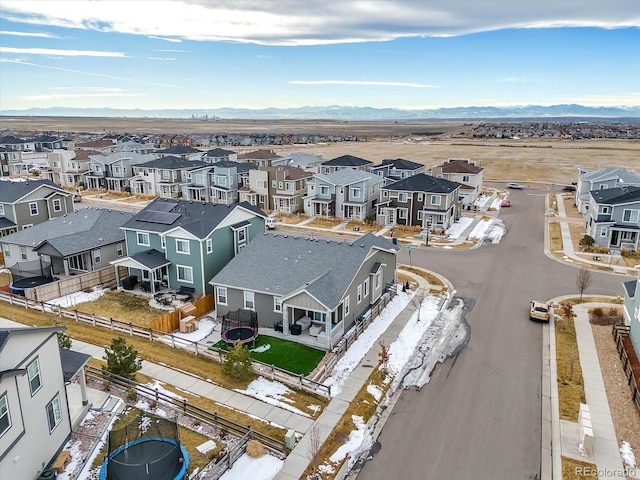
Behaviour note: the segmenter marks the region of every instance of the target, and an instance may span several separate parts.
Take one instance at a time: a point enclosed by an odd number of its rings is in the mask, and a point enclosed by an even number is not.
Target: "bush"
[[[587,235],[584,235],[582,239],[579,241],[579,245],[583,248],[583,250],[587,251],[595,244],[595,240],[591,236]]]
[[[266,449],[259,441],[255,440],[251,440],[247,443],[246,450],[247,455],[253,458],[259,458],[263,456],[267,453]]]
[[[102,369],[111,373],[131,380],[135,380],[135,373],[142,368],[141,360],[138,358],[138,354],[134,347],[126,343],[126,339],[122,337],[118,337],[113,339],[109,348],[105,348],[105,356],[102,358],[107,361],[107,366]]]
[[[222,371],[225,375],[240,379],[247,378],[253,375],[252,361],[249,349],[238,341],[230,351],[226,353],[224,363],[222,367]]]
[[[590,309],[589,313],[595,317],[602,317],[604,314],[603,308],[599,307],[595,307],[591,309]]]

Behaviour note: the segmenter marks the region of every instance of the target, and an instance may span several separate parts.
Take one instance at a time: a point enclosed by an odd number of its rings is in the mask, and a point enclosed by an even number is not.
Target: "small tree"
[[[312,474],[311,478],[314,479],[321,478],[318,473],[318,469],[320,461],[319,456],[320,449],[322,445],[320,437],[320,432],[318,426],[314,425],[307,433],[309,439],[308,448],[308,452],[311,462],[312,470]]]
[[[378,366],[381,371],[386,371],[390,355],[389,350],[386,344],[381,340],[379,344],[381,350],[378,354]]]
[[[59,347],[65,349],[71,349],[72,344],[72,340],[71,339],[66,333],[62,332],[57,334],[59,335],[57,336]]]
[[[249,377],[253,374],[252,361],[249,349],[238,341],[237,341],[232,349],[225,355],[225,359],[222,370],[225,375],[240,379]]]
[[[587,250],[591,248],[595,243],[595,242],[594,238],[588,235],[584,235],[582,239],[579,241],[579,245],[584,248],[583,249],[583,250]]]
[[[415,294],[412,298],[411,302],[413,306],[417,309],[418,313],[418,317],[417,321],[420,322],[421,320],[421,307],[422,305],[429,295],[429,290],[424,289],[422,288],[418,288]]]
[[[142,364],[137,352],[132,345],[127,345],[126,338],[119,337],[112,340],[110,347],[105,349],[105,356],[102,358],[107,361],[107,366],[102,369],[117,375],[133,380],[135,379],[135,373],[142,368]]]
[[[584,291],[589,287],[592,282],[592,277],[590,271],[583,266],[578,272],[576,278],[576,285],[580,294],[580,301],[582,301]]]

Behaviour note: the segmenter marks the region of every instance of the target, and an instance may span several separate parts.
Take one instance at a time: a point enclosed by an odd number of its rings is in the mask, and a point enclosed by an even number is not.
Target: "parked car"
[[[572,185],[567,185],[563,187],[562,191],[572,192],[576,191],[576,186]]]
[[[523,189],[522,185],[516,183],[511,182],[507,184],[507,188],[512,189]]]
[[[506,199],[501,202],[501,207],[510,207],[511,205],[511,204],[510,200]]]
[[[529,316],[530,320],[538,320],[548,322],[550,318],[551,312],[551,305],[543,302],[537,301],[530,301],[530,314]]]
[[[277,227],[277,221],[276,219],[272,217],[268,217],[267,219],[266,217],[265,224],[266,228],[270,230],[272,229],[276,229]]]

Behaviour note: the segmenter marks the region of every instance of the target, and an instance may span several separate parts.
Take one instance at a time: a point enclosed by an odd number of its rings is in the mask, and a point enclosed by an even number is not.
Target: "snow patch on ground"
[[[471,240],[479,240],[489,239],[494,244],[499,243],[506,232],[506,228],[503,222],[496,218],[494,219],[483,219],[478,222],[468,237]]]
[[[106,293],[110,289],[106,288],[94,287],[91,292],[85,292],[81,291],[50,300],[47,303],[65,308],[74,307],[79,304],[94,301],[98,299]]]
[[[375,385],[371,384],[367,386],[367,392],[372,395],[375,399],[377,401],[379,401],[382,395],[382,390],[380,389]]]
[[[167,335],[160,337],[161,341],[169,345],[172,345],[172,335],[176,346],[189,346],[196,342],[199,342],[205,338],[215,329],[216,323],[214,320],[205,317],[198,321],[197,329],[192,332],[185,333],[179,332],[174,333],[171,335]]]
[[[636,463],[635,456],[630,444],[628,441],[623,441],[620,449],[619,449],[621,457],[625,465],[631,469],[635,469]]]
[[[309,417],[310,415],[290,405],[293,401],[284,396],[294,392],[283,384],[279,382],[267,380],[261,376],[248,385],[246,390],[235,389],[235,391],[258,399],[270,404],[304,416]]]
[[[450,226],[447,230],[448,239],[453,240],[458,239],[465,229],[472,224],[474,219],[469,217],[461,217],[460,219]]]
[[[232,468],[223,475],[220,480],[272,480],[282,468],[284,462],[276,457],[267,454],[259,458],[253,458],[246,454],[237,459]]]

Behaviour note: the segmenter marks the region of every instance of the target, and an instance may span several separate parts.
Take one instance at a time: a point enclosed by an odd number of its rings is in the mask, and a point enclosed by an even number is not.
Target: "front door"
[[[388,225],[394,225],[396,220],[396,213],[395,209],[387,209],[387,213]]]

